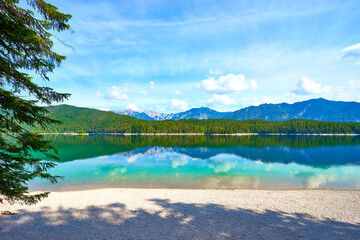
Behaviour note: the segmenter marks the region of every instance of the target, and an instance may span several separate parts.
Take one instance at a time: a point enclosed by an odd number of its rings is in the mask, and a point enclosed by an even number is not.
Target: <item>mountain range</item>
[[[45,130],[39,126],[28,126],[28,131],[44,132],[51,133],[115,133],[158,133],[162,134],[179,133],[220,134],[253,133],[258,133],[262,134],[271,133],[307,134],[314,133],[360,134],[360,122],[334,122],[316,121],[304,119],[294,119],[283,121],[266,121],[259,119],[241,120],[213,118],[215,119],[185,119],[198,117],[205,118],[211,117],[210,113],[216,117],[221,116],[221,113],[207,109],[192,109],[183,113],[170,115],[185,118],[176,121],[172,120],[162,121],[149,121],[115,113],[93,109],[67,105],[47,106],[48,112],[46,116],[59,121],[63,124],[54,124],[48,125]],[[349,117],[355,119],[356,108],[348,107]],[[223,113],[225,117],[229,114]],[[337,115],[339,119],[345,120]],[[237,113],[236,111],[230,114]]]
[[[189,110],[183,112],[175,113],[168,113],[170,114],[155,112],[157,111],[135,111],[131,109],[123,110],[112,110],[112,112],[123,115],[127,115],[138,119],[149,120],[170,120],[193,119],[197,119],[201,120],[206,119],[221,119],[225,117],[226,115],[230,113],[231,112],[219,112],[210,108],[206,107],[202,107],[200,108],[193,108]]]
[[[192,119],[231,119],[236,120],[259,119],[270,121],[284,121],[292,119],[302,119],[328,121],[339,122],[360,122],[360,103],[355,102],[332,101],[321,98],[317,99],[311,99],[306,101],[298,102],[291,104],[286,103],[274,104],[262,104],[258,106],[252,106],[240,109],[233,112],[219,112],[208,107],[194,108],[183,112],[166,114],[153,111],[116,110],[111,110],[114,112],[119,114],[131,116],[135,118],[146,120],[169,120]]]
[[[123,115],[127,115],[138,119],[149,120],[164,120],[171,119],[172,115],[172,114],[161,113],[154,111],[135,111],[131,109],[126,109],[128,110],[112,110],[112,112]]]

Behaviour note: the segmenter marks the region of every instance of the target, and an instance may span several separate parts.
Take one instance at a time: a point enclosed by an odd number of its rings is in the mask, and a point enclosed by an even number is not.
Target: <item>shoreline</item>
[[[18,214],[12,215],[0,215],[1,236],[5,239],[18,239],[19,235],[26,239],[179,239],[310,239],[353,239],[360,235],[360,191],[315,189],[307,190],[228,190],[154,189],[108,188],[104,189],[67,192],[52,192],[48,198],[33,206],[12,205],[6,204],[1,205],[1,211],[7,210]]]
[[[121,190],[121,189],[126,190],[141,190],[139,191],[146,190],[162,190],[164,191],[169,190],[200,191],[208,191],[206,190],[213,191],[272,191],[277,192],[286,191],[338,191],[359,192],[360,194],[360,189],[353,189],[319,188],[255,188],[199,188],[177,188],[155,187],[126,187],[120,186],[122,187],[100,187],[76,189],[65,189],[43,190],[39,190],[29,191],[30,194],[43,192],[60,193],[74,192],[93,191],[108,189]]]
[[[197,133],[40,133],[38,134],[47,135],[77,135],[81,136],[98,135],[112,135],[131,136],[135,135],[142,136],[249,136],[253,135],[260,136],[294,136],[360,136],[360,134],[354,133],[343,134],[333,133],[315,133],[311,134],[303,133],[292,133],[294,134],[288,133],[244,133],[222,134],[217,134]]]

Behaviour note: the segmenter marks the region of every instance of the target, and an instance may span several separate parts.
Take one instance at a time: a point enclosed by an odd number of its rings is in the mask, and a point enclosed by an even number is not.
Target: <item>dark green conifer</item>
[[[43,161],[39,158],[32,157],[32,152],[40,152],[48,157],[57,158],[48,150],[56,150],[41,135],[27,131],[28,127],[39,126],[43,128],[50,124],[59,122],[46,116],[47,110],[39,105],[48,105],[54,102],[61,102],[70,96],[66,93],[59,93],[48,87],[39,86],[35,81],[34,77],[49,81],[48,74],[61,64],[65,57],[53,51],[53,36],[52,32],[70,30],[70,26],[67,24],[72,16],[59,12],[57,7],[42,0],[27,0],[26,3],[29,9],[21,8],[18,0],[0,0],[0,203],[6,200],[12,203],[17,202],[24,204],[34,204],[43,198],[49,196],[47,192],[33,195],[29,195],[27,185],[28,181],[39,177],[55,183],[59,178],[48,173],[48,169],[55,167],[54,163]]]

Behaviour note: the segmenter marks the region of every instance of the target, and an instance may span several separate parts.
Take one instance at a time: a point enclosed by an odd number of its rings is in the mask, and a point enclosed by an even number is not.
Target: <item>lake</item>
[[[360,136],[282,136],[278,135],[254,136],[144,136],[100,135],[85,136],[55,135],[47,135],[45,139],[53,141],[53,145],[59,150],[58,156],[60,160],[56,168],[50,170],[52,174],[64,176],[64,180],[54,185],[38,179],[29,183],[30,190],[45,190],[60,191],[90,189],[109,187],[144,188],[176,188],[199,189],[302,189],[315,188],[360,190]]]

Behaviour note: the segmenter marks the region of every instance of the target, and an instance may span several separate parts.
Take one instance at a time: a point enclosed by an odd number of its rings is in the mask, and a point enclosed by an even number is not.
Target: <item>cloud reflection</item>
[[[213,171],[216,173],[225,173],[229,172],[229,171],[237,166],[237,163],[235,162],[230,162],[218,160],[212,160],[214,161],[209,161],[211,162],[207,165],[211,168],[215,170]]]
[[[184,166],[189,162],[189,158],[187,156],[183,155],[178,158],[173,159],[171,160],[171,164],[172,168],[176,168],[180,166]]]

